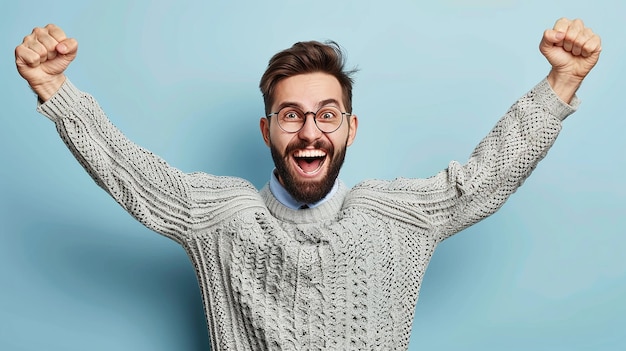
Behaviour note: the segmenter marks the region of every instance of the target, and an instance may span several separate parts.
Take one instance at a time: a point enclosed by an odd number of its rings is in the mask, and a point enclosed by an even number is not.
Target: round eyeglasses
[[[306,121],[307,115],[312,114],[315,124],[320,131],[324,133],[333,133],[341,127],[345,115],[350,117],[351,113],[346,112],[342,112],[337,108],[333,106],[329,106],[323,107],[316,112],[305,112],[293,106],[285,106],[277,112],[270,113],[266,116],[268,119],[275,116],[279,126],[282,130],[288,133],[295,133],[299,131],[303,128]]]

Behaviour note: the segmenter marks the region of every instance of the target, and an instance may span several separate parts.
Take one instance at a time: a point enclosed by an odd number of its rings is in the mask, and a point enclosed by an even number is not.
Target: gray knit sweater
[[[476,148],[465,165],[452,161],[447,169],[428,179],[368,180],[348,190],[342,183],[336,195],[319,207],[305,210],[291,210],[277,201],[267,187],[259,192],[246,180],[198,173],[185,174],[130,141],[112,125],[94,99],[66,82],[55,96],[39,107],[39,111],[52,120],[65,143],[96,182],[133,216],[147,227],[174,240],[183,246],[194,265],[200,285],[213,350],[407,350],[414,310],[425,271],[437,243],[495,212],[522,183],[554,142],[564,118],[573,112],[578,103],[575,98],[571,106],[560,101],[545,79],[513,106]]]

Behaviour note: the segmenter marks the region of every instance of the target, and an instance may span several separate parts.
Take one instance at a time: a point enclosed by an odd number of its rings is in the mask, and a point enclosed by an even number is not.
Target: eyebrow
[[[331,105],[333,104],[338,106],[335,107],[340,107],[340,105],[339,101],[333,98],[329,98],[331,99],[326,99],[321,101],[317,103],[317,107],[318,109],[324,106]],[[287,101],[278,105],[277,110],[278,111],[286,107],[295,107],[301,110],[304,110],[301,104],[297,102],[293,102]]]

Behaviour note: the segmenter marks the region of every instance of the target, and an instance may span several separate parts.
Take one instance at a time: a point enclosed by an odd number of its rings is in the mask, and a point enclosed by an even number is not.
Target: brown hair
[[[339,82],[342,88],[343,98],[343,102],[346,112],[352,112],[352,88],[353,82],[352,75],[358,70],[354,69],[349,71],[344,70],[345,62],[345,58],[339,45],[335,41],[330,41],[323,43],[316,41],[296,42],[292,47],[277,53],[270,60],[267,68],[261,79],[259,87],[263,95],[266,114],[269,114],[273,103],[274,95],[274,91],[277,83],[283,79],[301,74],[310,73],[321,72],[329,74],[335,77]]]

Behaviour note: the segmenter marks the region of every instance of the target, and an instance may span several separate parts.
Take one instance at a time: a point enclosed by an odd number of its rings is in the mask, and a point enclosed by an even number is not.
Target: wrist
[[[56,76],[50,80],[39,84],[32,84],[31,88],[38,96],[41,101],[44,102],[50,99],[62,86],[66,79],[65,75],[61,74],[61,75]]]
[[[569,104],[577,91],[581,84],[583,79],[579,77],[574,76],[567,74],[560,73],[552,69],[547,78],[549,84],[556,94],[565,102]]]

